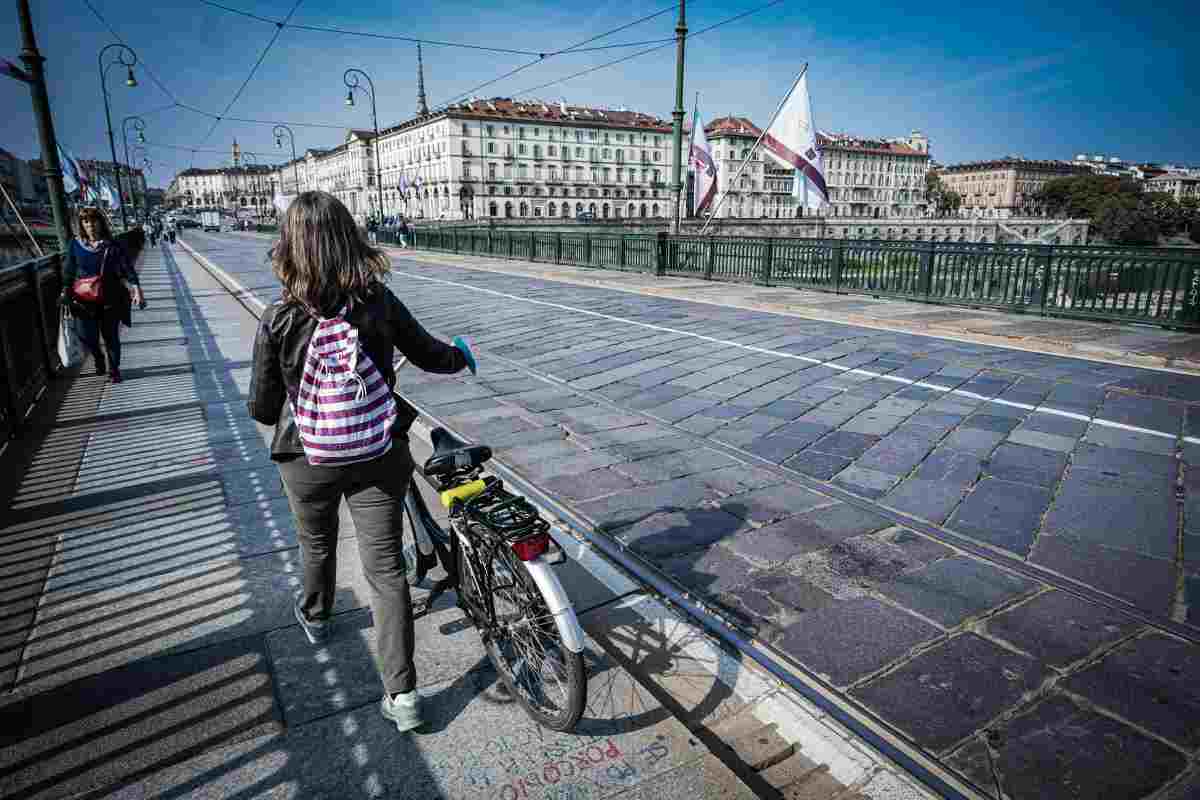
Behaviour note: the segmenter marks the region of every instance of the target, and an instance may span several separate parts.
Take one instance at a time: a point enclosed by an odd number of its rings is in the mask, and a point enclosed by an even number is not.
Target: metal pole
[[[292,158],[294,178],[296,182],[296,194],[300,193],[300,187],[297,158],[295,149],[294,132],[286,125],[278,123],[272,131],[277,140],[277,146],[281,146],[280,140],[285,132],[288,135]]]
[[[729,192],[730,188],[741,174],[752,158],[756,149],[771,126],[793,91],[806,72],[808,64],[806,63],[789,90],[782,100],[773,114],[767,126],[762,129],[757,140],[733,177],[729,182],[717,205],[700,231],[701,237],[706,232],[713,219],[715,219]]]
[[[43,172],[47,180],[50,201],[61,252],[65,253],[72,237],[62,177],[62,170],[44,74],[44,60],[37,48],[28,0],[17,0],[17,7],[23,42],[20,58],[25,65],[31,77],[30,87],[33,109],[38,125],[39,138],[42,154]]]
[[[673,150],[674,154],[673,175],[674,204],[673,225],[673,233],[678,236],[680,223],[680,206],[682,191],[681,165],[682,153],[682,127],[684,112],[684,82],[685,42],[687,31],[685,16],[685,8],[686,0],[680,0],[678,21],[676,29],[677,51],[676,76],[676,100],[673,112]]]
[[[378,147],[379,132],[377,118],[375,91],[373,83],[369,75],[360,69],[350,67],[344,74],[344,82],[351,92],[356,88],[362,88],[356,76],[360,75],[367,80],[372,106],[372,115],[374,135],[373,145],[374,151],[375,180],[377,192],[378,213],[382,215],[383,202]]]
[[[145,125],[144,120],[136,115],[132,115],[123,119],[121,125],[126,168],[129,170],[129,181],[131,185],[131,197],[133,201],[135,220],[138,215],[138,207],[136,193],[136,183],[134,179],[134,173],[130,158],[127,136],[128,123],[134,120],[134,129],[140,133],[144,131]]]
[[[118,43],[113,43],[102,48],[98,55],[98,66],[99,70],[106,117],[107,134],[110,144],[110,150],[117,186],[117,198],[120,205],[122,222],[123,227],[128,227],[119,165],[115,150],[115,142],[111,122],[111,117],[106,82],[106,69],[103,60],[105,52],[112,48],[117,48],[118,52],[115,60],[109,64],[110,67],[119,63],[129,70],[129,81],[133,81],[132,85],[137,85],[132,76],[132,68],[137,62],[136,53],[126,45]],[[127,51],[132,59],[128,64],[123,57]]]

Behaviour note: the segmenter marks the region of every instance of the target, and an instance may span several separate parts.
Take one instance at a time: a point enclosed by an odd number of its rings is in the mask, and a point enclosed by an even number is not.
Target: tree
[[[940,178],[934,171],[926,172],[926,194],[927,202],[934,206],[939,216],[945,216],[957,213],[962,203],[961,195],[945,187]]]
[[[1035,197],[1035,201],[1052,216],[1076,218],[1094,218],[1102,205],[1111,197],[1118,196],[1135,198],[1141,196],[1141,188],[1133,181],[1113,176],[1088,174],[1053,179],[1047,182]]]
[[[1164,236],[1172,236],[1186,229],[1189,221],[1180,203],[1171,194],[1160,192],[1150,192],[1145,194],[1145,203],[1148,207],[1160,234]]]
[[[1138,245],[1152,245],[1158,243],[1159,229],[1152,209],[1149,204],[1138,198],[1121,195],[1116,195],[1108,198],[1101,203],[1092,219],[1092,229],[1101,237],[1111,244]]]

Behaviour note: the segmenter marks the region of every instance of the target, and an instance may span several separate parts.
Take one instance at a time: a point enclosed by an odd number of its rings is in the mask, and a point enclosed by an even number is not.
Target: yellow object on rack
[[[479,494],[486,489],[486,484],[484,480],[479,479],[448,490],[440,492],[441,503],[447,508],[451,507],[455,501],[459,501],[464,502]]]

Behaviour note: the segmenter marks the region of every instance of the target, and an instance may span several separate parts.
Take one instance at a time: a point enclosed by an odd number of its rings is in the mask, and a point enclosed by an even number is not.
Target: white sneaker
[[[422,724],[420,712],[420,698],[415,690],[410,692],[393,695],[385,692],[381,702],[381,713],[387,719],[395,723],[398,731],[405,732],[418,727]]]

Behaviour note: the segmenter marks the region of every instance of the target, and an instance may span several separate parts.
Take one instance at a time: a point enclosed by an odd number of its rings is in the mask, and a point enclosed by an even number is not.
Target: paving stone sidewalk
[[[584,798],[748,798],[754,795],[630,671],[589,638],[589,703],[577,732],[557,735],[536,727],[502,689],[478,639],[448,598],[417,624],[417,670],[429,720],[421,735],[400,735],[377,712],[381,690],[374,666],[375,634],[351,523],[343,518],[334,635],[325,647],[312,648],[294,621],[290,603],[300,584],[299,555],[293,523],[261,430],[246,415],[244,406],[256,320],[219,284],[180,251],[166,247],[146,251],[139,266],[149,305],[124,334],[123,384],[85,374],[57,383],[19,442],[5,456],[13,480],[4,488],[0,546],[0,798],[110,797],[497,798],[556,795]],[[617,592],[572,564],[567,579],[580,612],[607,606]],[[587,630],[617,636],[617,628],[583,616]],[[640,628],[625,621],[625,636],[637,636]]]
[[[1159,791],[1195,792],[1200,659],[1195,544],[1195,414],[1200,378],[617,291],[396,257],[392,286],[423,322],[443,335],[472,334],[485,364],[477,380],[406,374],[405,394],[462,433],[493,445],[502,460],[680,584],[706,597],[743,629],[818,676],[981,786],[1014,797],[1144,797]],[[252,290],[266,285],[260,239],[194,236],[189,241]],[[1081,598],[1059,575],[1095,591]]]

